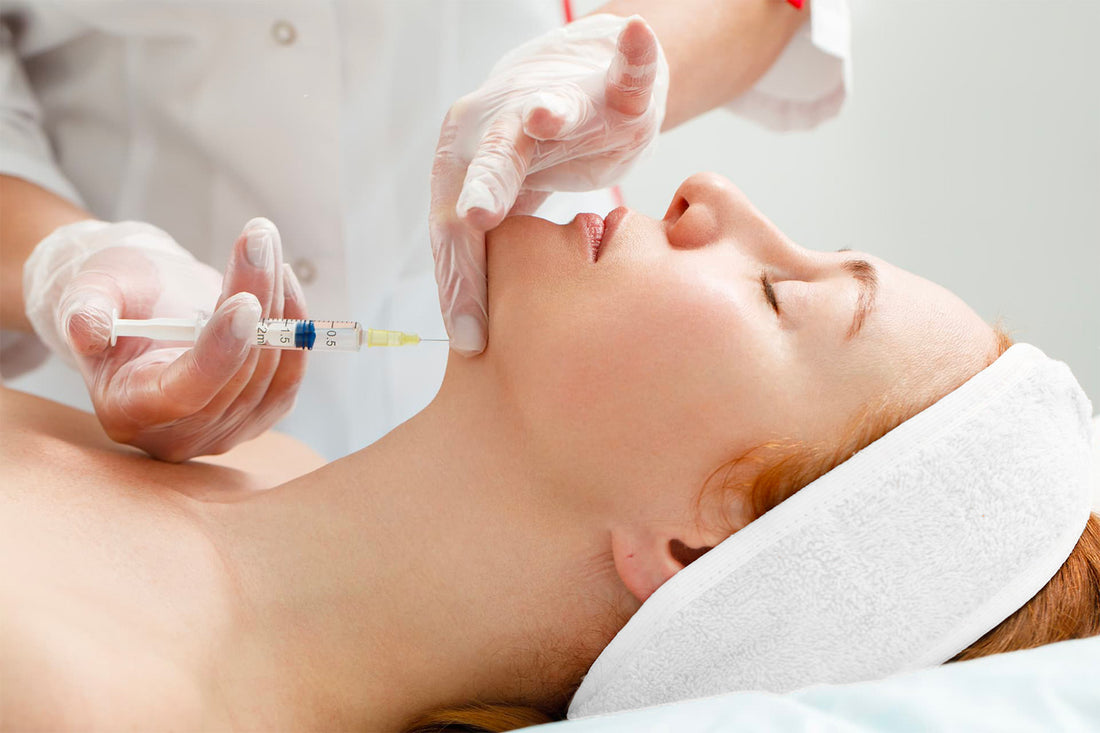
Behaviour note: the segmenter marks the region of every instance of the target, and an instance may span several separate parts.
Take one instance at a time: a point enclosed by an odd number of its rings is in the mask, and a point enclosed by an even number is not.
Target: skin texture
[[[798,247],[766,220],[726,178],[702,173],[684,181],[661,222],[630,212],[605,239],[596,264],[589,263],[579,220],[563,227],[532,218],[510,218],[490,236],[490,346],[485,358],[496,366],[533,445],[542,448],[535,461],[563,487],[583,487],[586,495],[614,485],[623,512],[651,510],[655,497],[665,497],[680,507],[716,466],[769,439],[784,438],[810,443],[836,435],[860,407],[893,389],[913,399],[923,394],[942,395],[980,367],[993,342],[990,328],[956,297],[936,285],[867,255],[852,252],[822,253]],[[880,273],[876,306],[855,338],[848,337],[859,288],[842,263],[865,257]],[[647,577],[631,590],[644,597],[673,570],[669,563],[642,571]],[[759,278],[764,271],[772,282],[780,313],[769,304]],[[680,537],[696,548],[715,538]],[[610,447],[625,460],[607,461]],[[661,516],[677,516],[670,506],[663,506]],[[939,375],[934,364],[952,365]]]
[[[58,420],[35,422],[26,414],[1,444],[0,470],[21,469],[0,495],[0,553],[22,560],[0,566],[0,594],[35,609],[0,628],[0,641],[35,638],[3,672],[31,691],[0,703],[51,728],[66,713],[86,727],[147,727],[170,716],[184,728],[317,729],[396,729],[419,713],[476,699],[542,705],[562,704],[586,667],[651,591],[682,567],[671,543],[699,549],[714,545],[736,528],[718,517],[739,516],[739,496],[697,503],[708,475],[740,451],[778,435],[809,441],[829,436],[866,401],[890,392],[943,394],[976,372],[994,346],[993,332],[963,302],[940,287],[880,262],[878,302],[857,337],[847,340],[857,290],[840,263],[860,253],[818,253],[796,247],[760,215],[727,180],[704,173],[684,182],[662,221],[629,213],[610,236],[593,265],[581,219],[563,228],[532,218],[510,219],[489,237],[491,339],[481,357],[451,358],[441,391],[429,407],[370,447],[268,491],[247,492],[212,477],[170,481],[62,446],[84,438],[48,434]],[[773,275],[781,315],[767,302],[758,277],[763,267]],[[135,708],[133,699],[163,701]]]

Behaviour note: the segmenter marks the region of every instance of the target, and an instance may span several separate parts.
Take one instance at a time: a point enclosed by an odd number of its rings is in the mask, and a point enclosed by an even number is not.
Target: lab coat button
[[[308,285],[315,281],[317,274],[317,269],[314,263],[310,260],[306,258],[298,258],[292,264],[292,268],[299,281],[303,286]]]
[[[278,44],[286,46],[293,44],[296,40],[297,34],[295,27],[291,23],[281,20],[274,23],[271,30],[273,38]]]

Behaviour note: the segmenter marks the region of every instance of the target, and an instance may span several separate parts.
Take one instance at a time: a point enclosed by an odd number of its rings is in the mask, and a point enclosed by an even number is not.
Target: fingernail
[[[246,256],[250,264],[259,269],[267,269],[270,265],[272,258],[272,238],[269,230],[260,228],[248,232],[246,243]]]
[[[486,337],[481,322],[472,315],[460,315],[454,320],[452,336],[451,348],[467,355],[475,355],[480,353],[484,350]]]
[[[465,218],[472,209],[479,208],[491,213],[495,210],[495,198],[489,188],[482,182],[478,180],[472,180],[465,183],[457,203],[456,212],[459,216]]]
[[[239,340],[247,339],[250,341],[255,338],[257,326],[260,319],[261,312],[260,305],[253,297],[237,306],[231,317],[231,331],[234,337]]]
[[[112,329],[112,311],[110,303],[98,303],[93,300],[76,303],[69,306],[61,318],[62,331],[71,348],[78,353],[89,353],[100,350],[106,346]]]

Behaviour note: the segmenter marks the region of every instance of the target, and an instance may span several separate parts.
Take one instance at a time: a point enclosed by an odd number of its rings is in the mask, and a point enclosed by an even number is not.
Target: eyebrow
[[[859,259],[848,259],[843,264],[844,269],[857,281],[859,291],[852,323],[845,339],[849,340],[858,334],[867,316],[874,309],[878,286],[878,273],[875,267],[867,260]]]

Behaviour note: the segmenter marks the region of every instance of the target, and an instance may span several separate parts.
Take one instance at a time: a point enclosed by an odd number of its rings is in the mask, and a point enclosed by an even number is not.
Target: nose
[[[726,178],[714,173],[697,173],[686,179],[677,190],[663,220],[667,227],[669,242],[674,248],[689,249],[707,246],[735,229],[739,223],[747,222],[753,209],[742,192]]]
[[[670,245],[678,249],[693,249],[707,246],[720,241],[731,244],[745,254],[761,261],[792,269],[809,267],[812,255],[789,239],[753,206],[744,193],[725,177],[714,173],[698,173],[687,178],[677,190],[663,220]]]

